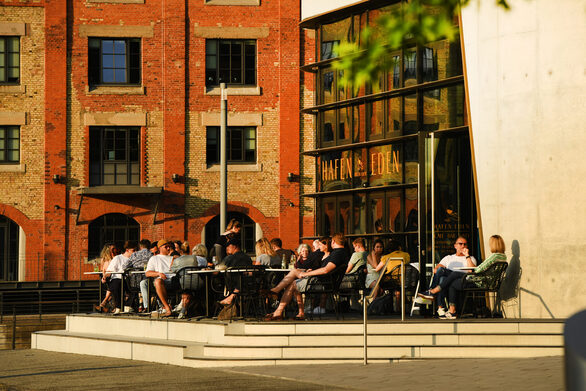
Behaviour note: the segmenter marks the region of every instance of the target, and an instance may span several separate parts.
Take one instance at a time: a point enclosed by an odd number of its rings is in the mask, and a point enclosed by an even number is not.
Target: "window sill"
[[[204,0],[204,4],[207,5],[220,5],[241,6],[259,6],[260,4],[260,0]]]
[[[228,96],[261,96],[261,89],[259,86],[247,87],[231,87],[229,86],[226,88]],[[204,91],[205,95],[214,96],[220,96],[221,90],[219,86],[214,87],[205,87]]]
[[[153,187],[133,185],[101,185],[103,186],[81,187],[77,188],[77,193],[81,195],[119,195],[123,194],[132,195],[152,195],[161,194],[164,188],[160,187]]]
[[[92,87],[86,86],[86,95],[146,95],[146,90],[144,86],[94,86]]]
[[[26,92],[26,85],[0,85],[0,94],[11,94],[15,93],[17,94],[21,94]]]
[[[26,164],[20,163],[22,164],[0,164],[0,173],[25,173],[26,171]]]
[[[227,168],[228,172],[261,172],[263,167],[261,163],[255,164],[227,164]],[[206,172],[220,172],[220,164],[214,164],[212,165],[207,165]]]

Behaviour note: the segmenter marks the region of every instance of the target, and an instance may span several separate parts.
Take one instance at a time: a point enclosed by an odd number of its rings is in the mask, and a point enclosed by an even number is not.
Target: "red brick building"
[[[297,1],[223,0],[127,0],[18,1],[0,0],[0,119],[0,182],[5,190],[0,194],[0,280],[62,280],[83,278],[82,273],[92,268],[91,261],[105,241],[146,238],[153,240],[164,237],[189,241],[193,244],[212,241],[218,232],[219,194],[219,82],[228,84],[228,213],[244,222],[244,244],[250,252],[255,238],[280,236],[288,248],[296,246],[300,236],[313,234],[312,220],[300,221],[300,208],[311,209],[299,196],[300,176],[300,135],[305,135],[299,112],[301,99],[312,99],[303,86],[313,84],[300,79],[301,49],[306,43],[299,29],[300,5]]]

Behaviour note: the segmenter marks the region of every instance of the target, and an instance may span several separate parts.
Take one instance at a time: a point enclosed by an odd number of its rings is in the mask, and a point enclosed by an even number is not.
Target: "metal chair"
[[[460,316],[463,314],[467,303],[470,298],[474,301],[480,299],[477,303],[482,303],[479,307],[484,309],[488,307],[486,304],[490,293],[493,293],[496,298],[502,282],[504,278],[508,266],[508,262],[496,262],[483,272],[478,274],[470,273],[465,275],[462,280],[462,290],[464,294],[463,302],[461,307]],[[477,306],[473,306],[473,314],[478,317]],[[491,316],[493,315],[491,310]]]
[[[307,298],[311,299],[317,296],[325,295],[332,299],[334,310],[336,315],[336,319],[339,319],[339,289],[342,281],[345,275],[345,271],[347,267],[347,263],[344,263],[340,266],[339,266],[330,273],[325,275],[315,276],[309,278],[305,292],[304,292]],[[320,318],[321,320],[321,313]]]

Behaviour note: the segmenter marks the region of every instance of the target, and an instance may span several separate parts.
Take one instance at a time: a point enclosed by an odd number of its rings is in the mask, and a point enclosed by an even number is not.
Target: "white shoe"
[[[121,312],[120,308],[115,308],[114,312],[112,313],[115,314],[120,314]]]
[[[313,311],[313,314],[318,314],[316,315],[324,314],[326,313],[326,309],[324,308],[322,308],[318,306],[319,307],[315,307]]]
[[[442,307],[438,307],[437,314],[438,312],[439,317],[444,317],[446,316],[446,312],[444,308]]]
[[[175,306],[172,311],[175,312],[179,313],[180,312],[183,310],[183,305],[181,301],[180,303]]]
[[[130,306],[124,306],[124,313],[134,313],[134,309]]]
[[[185,319],[186,317],[185,313],[184,311],[180,311],[178,315],[178,319]]]

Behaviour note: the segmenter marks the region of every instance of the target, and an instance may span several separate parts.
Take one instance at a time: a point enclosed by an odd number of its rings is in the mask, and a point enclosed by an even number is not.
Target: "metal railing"
[[[400,261],[401,271],[401,320],[405,321],[405,260],[400,257],[391,257],[386,260],[374,287],[368,296],[364,296],[364,290],[360,290],[363,304],[363,355],[364,365],[367,365],[368,361],[367,346],[367,336],[368,332],[367,328],[368,316],[368,306],[374,295],[378,290],[381,280],[385,276],[388,264],[391,260]]]

